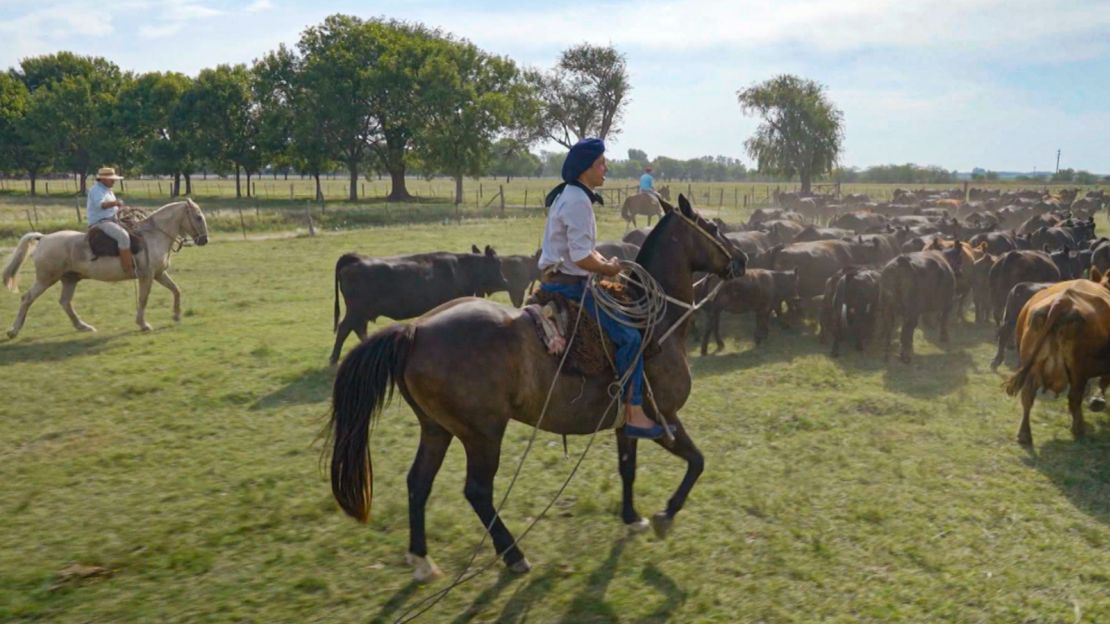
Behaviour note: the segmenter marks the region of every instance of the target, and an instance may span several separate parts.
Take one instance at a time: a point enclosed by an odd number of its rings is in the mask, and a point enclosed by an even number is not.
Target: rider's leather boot
[[[136,276],[133,254],[130,249],[121,249],[119,252],[119,257],[121,266],[126,275],[133,277]]]

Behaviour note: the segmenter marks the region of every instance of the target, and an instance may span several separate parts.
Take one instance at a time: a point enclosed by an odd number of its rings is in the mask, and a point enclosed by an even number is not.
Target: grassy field
[[[132,286],[82,282],[75,305],[98,334],[76,334],[57,304],[57,288],[38,300],[18,341],[0,343],[0,482],[0,620],[63,622],[388,622],[437,588],[413,584],[403,558],[408,536],[405,478],[417,441],[417,421],[402,401],[388,409],[374,432],[375,504],[370,526],[360,526],[336,510],[314,438],[323,424],[330,384],[332,269],[341,251],[387,254],[494,244],[501,253],[530,253],[543,229],[541,219],[521,218],[381,227],[318,236],[243,240],[235,233],[218,234],[208,247],[183,249],[171,271],[184,291],[185,319],[172,325],[169,293],[156,286],[147,319],[157,328],[146,336],[135,332]],[[1110,427],[1106,415],[1090,415],[1091,436],[1081,443],[1071,440],[1064,401],[1040,400],[1033,416],[1034,452],[1014,443],[1020,407],[999,390],[1003,375],[989,371],[991,329],[962,325],[945,348],[919,333],[917,359],[909,366],[854,352],[830,360],[809,330],[773,333],[761,349],[752,346],[750,317],[725,323],[730,339],[724,352],[703,358],[692,355],[694,392],[682,415],[707,459],[707,469],[667,541],[627,536],[617,517],[620,493],[612,433],[599,439],[563,498],[522,545],[535,569],[523,578],[493,570],[458,588],[424,619],[431,622],[1107,622],[1110,618]],[[480,536],[480,524],[462,496],[464,457],[454,444],[427,508],[430,553],[450,576],[460,571]],[[556,436],[542,434],[503,515],[517,533],[548,500],[570,469]],[[651,444],[641,446],[637,504],[644,515],[661,509],[683,474],[680,461]],[[504,487],[531,430],[514,423],[506,436],[499,487]],[[618,237],[624,228],[609,211],[599,222],[603,237]],[[18,298],[5,292],[0,300],[0,323],[10,324]],[[570,439],[572,460],[585,447],[586,438]]]

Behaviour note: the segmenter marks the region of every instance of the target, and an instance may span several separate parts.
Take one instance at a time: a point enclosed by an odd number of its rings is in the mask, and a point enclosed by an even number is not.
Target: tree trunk
[[[391,192],[387,199],[389,202],[400,201],[408,201],[413,199],[407,190],[405,176],[405,164],[403,162],[391,166],[389,171],[391,178]]]
[[[174,172],[174,179],[172,187],[171,197],[176,197],[180,196],[181,174],[180,172]]]
[[[348,162],[349,174],[349,200],[355,203],[358,199],[358,160],[352,160]]]
[[[242,197],[241,192],[240,176],[241,174],[241,166],[236,163],[236,171],[235,175],[236,185],[236,198],[239,199]]]
[[[799,172],[801,187],[800,192],[804,195],[810,195],[812,173],[804,170]]]
[[[251,185],[252,175],[249,169],[246,171],[247,181],[247,196],[248,198],[252,197],[252,183]]]
[[[318,172],[313,174],[313,177],[315,181],[315,197],[316,201],[322,201],[324,200],[320,178],[320,174]]]
[[[455,182],[455,204],[457,205],[463,203],[463,176],[461,174],[454,176]]]
[[[83,196],[87,195],[87,179],[85,175],[78,174],[80,178],[80,186],[79,193]]]
[[[37,171],[30,170],[28,171],[30,178],[30,193],[32,197],[36,196],[37,192],[37,178],[38,176]]]
[[[184,175],[186,187],[185,194],[191,196],[192,194],[191,177],[191,173],[185,173]]]

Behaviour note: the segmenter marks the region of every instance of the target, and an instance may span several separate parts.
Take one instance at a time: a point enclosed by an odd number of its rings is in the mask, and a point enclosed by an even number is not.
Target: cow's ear
[[[474,254],[480,254],[481,252],[477,246],[473,244],[472,245],[471,252]]]
[[[484,256],[492,258],[497,256],[496,252],[490,245],[486,245],[484,252]]]

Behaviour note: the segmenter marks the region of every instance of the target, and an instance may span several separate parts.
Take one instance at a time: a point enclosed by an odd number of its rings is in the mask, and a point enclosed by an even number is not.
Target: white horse
[[[32,251],[36,274],[35,282],[22,297],[19,310],[12,326],[7,332],[8,338],[15,338],[24,324],[28,310],[35,300],[56,282],[62,281],[60,303],[78,331],[96,331],[93,327],[82,321],[73,308],[72,299],[78,282],[83,279],[113,282],[135,279],[125,273],[116,257],[98,257],[95,261],[84,232],[66,230],[45,235],[34,231],[23,236],[2,273],[4,284],[10,290],[17,292],[17,274],[24,260]],[[190,199],[164,205],[139,223],[135,230],[142,235],[145,249],[135,255],[135,265],[138,272],[139,288],[136,322],[143,331],[151,331],[151,327],[144,319],[145,309],[153,281],[157,281],[173,293],[173,321],[181,321],[180,289],[166,272],[176,243],[188,234],[199,247],[207,243],[207,223],[198,205]]]

